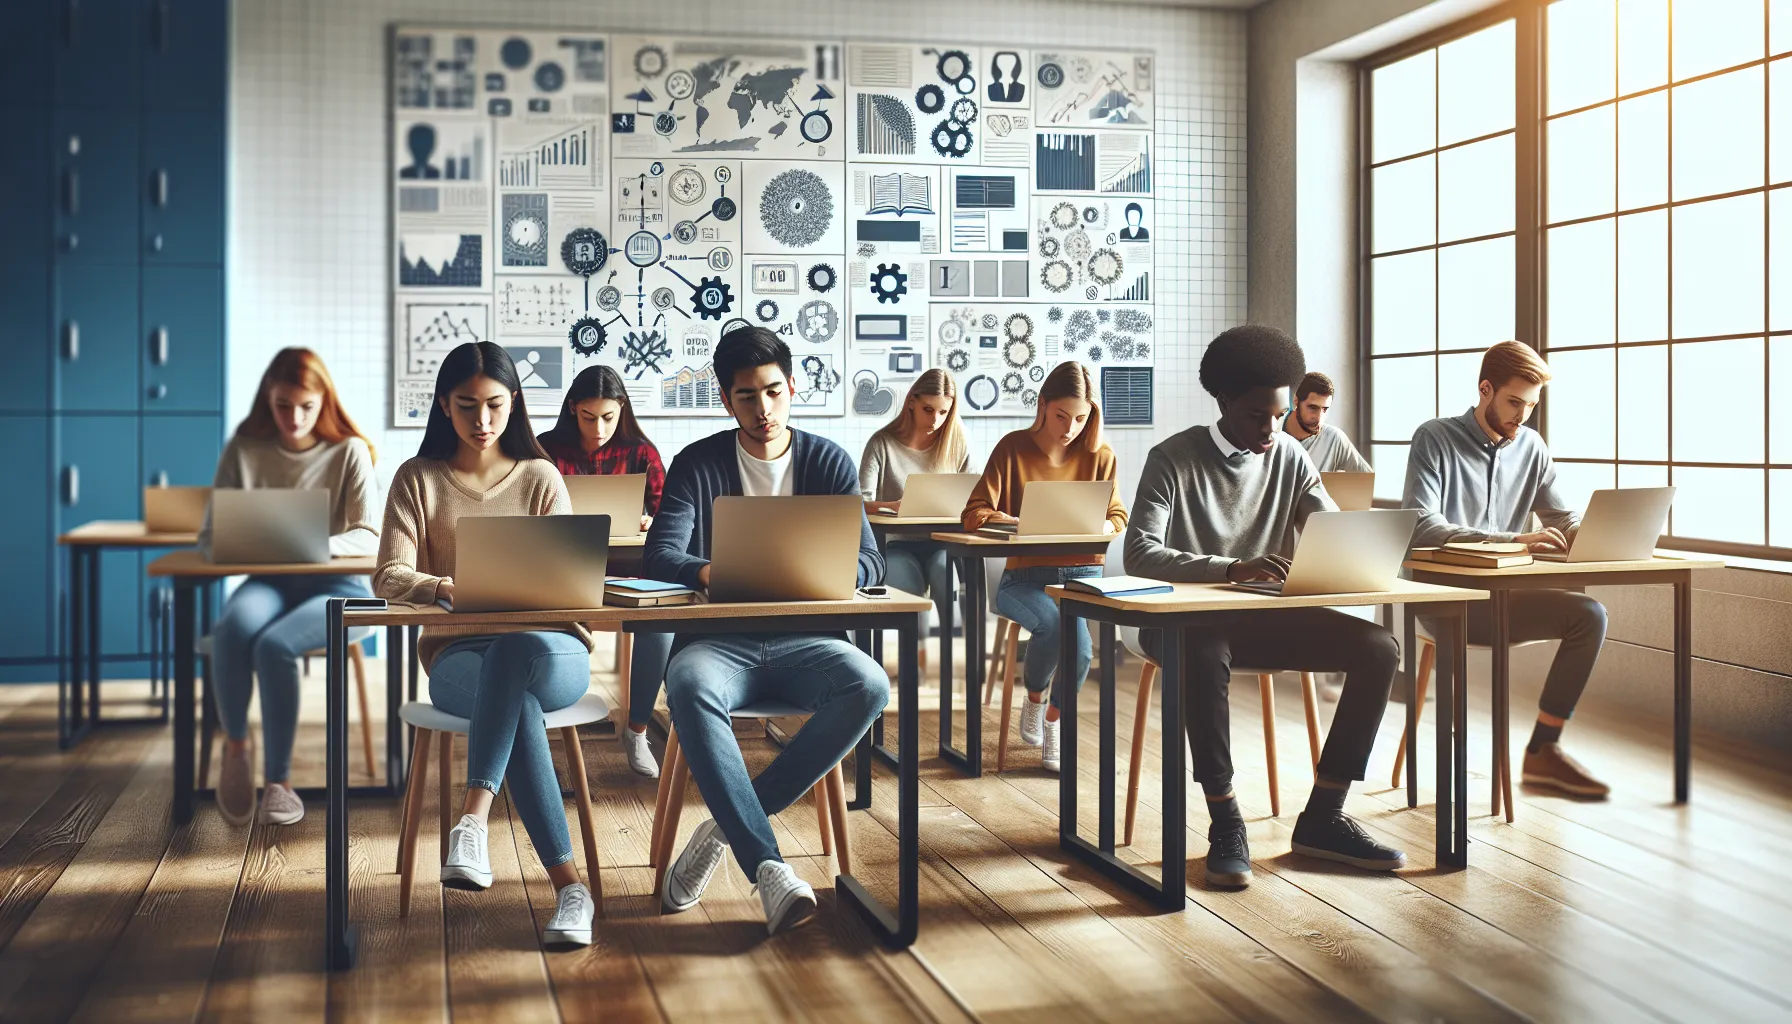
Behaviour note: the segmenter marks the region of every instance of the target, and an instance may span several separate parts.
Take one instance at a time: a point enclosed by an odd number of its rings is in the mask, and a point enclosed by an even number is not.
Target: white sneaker
[[[303,802],[293,790],[283,785],[269,784],[263,788],[259,810],[259,819],[262,823],[276,825],[288,825],[296,823],[303,819],[305,811]]]
[[[1045,711],[1048,705],[1046,702],[1034,702],[1029,696],[1023,700],[1020,719],[1019,738],[1024,745],[1036,747],[1041,745],[1043,738],[1043,728]]]
[[[576,881],[558,890],[556,910],[543,932],[543,945],[562,946],[590,946],[593,936],[594,902],[586,885]]]
[[[817,903],[812,887],[800,879],[792,867],[781,861],[767,860],[758,867],[755,889],[760,895],[766,918],[768,933],[773,935],[803,923],[813,916]]]
[[[441,872],[441,883],[449,887],[468,889],[488,889],[494,880],[490,869],[487,826],[473,815],[465,814],[450,833],[449,853]]]
[[[1044,720],[1043,727],[1042,765],[1048,772],[1057,773],[1060,769],[1060,734],[1061,720]]]
[[[622,738],[629,766],[634,773],[649,778],[659,778],[659,766],[652,752],[648,735],[645,731],[637,732],[625,725],[622,731]]]
[[[668,912],[681,912],[695,906],[701,898],[714,873],[723,860],[727,848],[715,819],[709,819],[699,826],[686,846],[669,870],[663,885],[662,906]]]

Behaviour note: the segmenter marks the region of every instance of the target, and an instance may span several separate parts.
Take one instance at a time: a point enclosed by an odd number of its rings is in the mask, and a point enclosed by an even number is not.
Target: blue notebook
[[[636,578],[606,577],[606,589],[611,589],[646,594],[659,594],[667,592],[689,592],[691,589],[680,584]]]
[[[1089,592],[1112,598],[1138,596],[1173,592],[1173,585],[1158,580],[1123,575],[1119,576],[1080,578],[1066,581],[1066,588]]]

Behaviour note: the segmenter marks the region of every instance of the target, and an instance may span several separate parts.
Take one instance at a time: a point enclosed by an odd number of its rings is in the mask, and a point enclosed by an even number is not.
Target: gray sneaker
[[[286,825],[294,824],[303,819],[305,811],[302,799],[291,789],[283,785],[269,784],[263,788],[258,817],[263,824]]]
[[[681,912],[697,905],[728,849],[713,818],[701,824],[668,871],[663,884],[662,903],[664,910],[671,912]]]
[[[220,757],[219,782],[215,792],[215,800],[222,816],[229,824],[241,826],[249,823],[255,811],[256,799],[252,761],[252,745],[246,745],[233,754],[230,744],[226,744]]]

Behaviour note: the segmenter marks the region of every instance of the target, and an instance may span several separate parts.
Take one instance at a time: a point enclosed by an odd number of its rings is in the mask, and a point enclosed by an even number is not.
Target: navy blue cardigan
[[[661,506],[646,538],[643,558],[646,577],[699,589],[698,571],[710,561],[713,502],[719,497],[743,494],[736,451],[736,430],[728,429],[689,444],[678,453],[667,472]],[[792,454],[793,492],[798,495],[860,494],[857,466],[845,450],[829,439],[792,428]],[[882,582],[886,565],[862,510],[857,572],[858,587]]]

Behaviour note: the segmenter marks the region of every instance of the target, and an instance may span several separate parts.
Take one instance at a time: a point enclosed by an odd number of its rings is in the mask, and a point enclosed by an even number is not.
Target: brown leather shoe
[[[1525,785],[1549,788],[1582,798],[1603,799],[1609,795],[1609,787],[1595,778],[1582,766],[1562,750],[1558,742],[1541,745],[1536,752],[1526,752],[1523,762],[1522,780]]]

